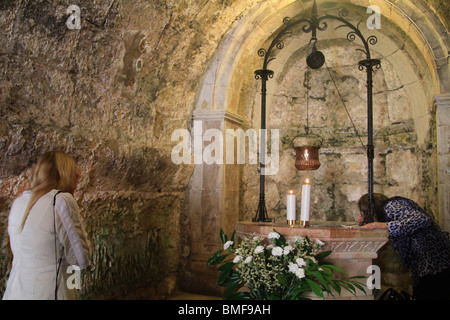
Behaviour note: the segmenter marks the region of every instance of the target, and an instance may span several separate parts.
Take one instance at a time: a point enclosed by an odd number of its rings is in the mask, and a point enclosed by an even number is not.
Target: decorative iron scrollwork
[[[367,42],[371,45],[375,45],[378,41],[377,37],[373,35],[372,35],[367,38]]]
[[[274,74],[275,73],[271,70],[264,69],[260,69],[255,71],[255,79],[258,80],[262,79],[267,80],[270,78],[273,78]]]
[[[302,22],[306,22],[306,24],[302,26],[302,31],[305,33],[309,33],[311,32],[313,28],[313,24],[311,20],[306,20]]]
[[[381,61],[377,59],[367,59],[360,61],[358,64],[358,68],[360,71],[367,70],[369,67],[372,71],[375,66],[376,69],[380,69],[381,65]]]
[[[317,29],[321,31],[325,31],[326,30],[328,26],[326,22],[324,21],[322,21],[317,25]],[[322,26],[320,26],[320,24],[321,22]]]
[[[280,40],[280,41],[277,42],[275,46],[276,48],[280,50],[284,48],[284,42]]]
[[[355,49],[365,54],[367,59],[371,59],[370,54],[369,45],[375,45],[378,41],[376,36],[372,35],[365,39],[360,30],[359,27],[362,21],[361,19],[356,26],[345,19],[348,15],[348,10],[344,7],[339,10],[338,16],[326,15],[319,17],[313,7],[313,13],[311,18],[302,18],[295,20],[289,17],[284,17],[283,22],[285,28],[276,36],[267,50],[262,48],[258,50],[258,56],[265,57],[264,64],[264,68],[267,68],[268,63],[274,59],[274,56],[269,59],[268,55],[273,56],[271,53],[274,48],[280,50],[284,48],[285,44],[282,38],[291,33],[291,29],[295,26],[300,26],[302,31],[305,33],[312,33],[312,37],[311,40],[316,40],[316,30],[323,31],[327,29],[328,25],[325,20],[336,20],[343,23],[334,29],[345,27],[350,29],[346,36],[348,41],[353,42],[358,38],[363,42],[364,49]]]
[[[352,31],[348,33],[346,37],[348,41],[352,42],[356,40],[356,32]]]
[[[345,19],[346,16],[347,18],[349,11],[348,13],[348,9],[347,9],[344,7],[340,9],[338,14],[340,18]]]
[[[260,48],[258,51],[258,56],[263,57],[265,56],[267,52],[264,48]]]

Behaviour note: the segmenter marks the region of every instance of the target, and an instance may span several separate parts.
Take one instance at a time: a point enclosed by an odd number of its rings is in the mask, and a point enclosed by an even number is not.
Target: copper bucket
[[[295,167],[299,170],[305,171],[310,170],[316,170],[320,167],[319,154],[319,144],[320,144],[318,140],[314,138],[299,137],[294,140],[294,148],[296,152],[296,158]]]
[[[296,153],[296,158],[295,167],[299,170],[314,170],[318,169],[321,165],[319,159],[319,147],[315,146],[304,146],[300,147],[295,147]]]

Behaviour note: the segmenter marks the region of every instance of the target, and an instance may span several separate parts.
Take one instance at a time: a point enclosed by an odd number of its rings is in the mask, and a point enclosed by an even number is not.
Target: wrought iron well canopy
[[[336,29],[345,27],[350,29],[347,35],[347,40],[354,42],[358,37],[361,41],[364,49],[355,49],[365,53],[366,59],[359,61],[358,68],[361,71],[366,71],[367,77],[366,83],[367,89],[367,132],[368,136],[366,150],[367,148],[368,170],[368,189],[370,221],[373,222],[374,210],[373,185],[373,162],[374,156],[373,133],[373,82],[372,75],[375,68],[380,69],[380,60],[371,58],[369,46],[377,43],[377,38],[372,35],[367,38],[364,37],[359,28],[360,22],[356,26],[347,20],[348,10],[343,7],[339,12],[338,16],[327,14],[320,16],[318,15],[317,4],[316,0],[313,3],[311,17],[307,18],[292,19],[288,17],[283,18],[283,27],[274,38],[267,50],[263,48],[258,50],[258,56],[264,57],[263,68],[255,71],[255,78],[262,81],[261,92],[261,141],[265,141],[266,117],[266,92],[267,94],[266,82],[271,78],[273,78],[274,72],[268,69],[268,65],[274,58],[274,49],[282,50],[284,46],[283,37],[289,34],[293,27],[300,26],[304,33],[311,33],[312,52],[306,58],[307,65],[313,69],[319,69],[325,62],[325,57],[322,52],[318,51],[316,47],[317,37],[317,31],[325,31],[328,26],[326,20],[333,20],[342,23]],[[265,164],[260,161],[260,191],[258,208],[255,216],[252,221],[257,222],[267,222],[272,220],[268,217],[265,202],[265,193],[264,189],[265,181],[264,168]],[[265,143],[261,143],[260,155],[265,155]]]

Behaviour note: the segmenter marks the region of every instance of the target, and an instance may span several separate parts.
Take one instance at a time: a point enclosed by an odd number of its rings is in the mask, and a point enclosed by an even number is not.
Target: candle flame
[[[306,184],[309,184],[310,180],[308,179],[306,179]]]
[[[304,156],[305,160],[309,160],[309,153],[308,149],[305,149]]]
[[[290,194],[293,194],[293,190],[290,190]]]

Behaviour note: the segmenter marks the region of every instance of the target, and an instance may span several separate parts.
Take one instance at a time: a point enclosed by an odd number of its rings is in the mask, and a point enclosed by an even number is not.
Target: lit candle
[[[305,227],[309,226],[310,206],[310,201],[311,187],[309,184],[309,179],[306,179],[306,183],[302,187],[302,193],[301,212],[301,216],[300,221],[301,219],[301,225]]]
[[[291,189],[290,192],[287,196],[287,223],[290,225],[294,225],[296,220],[296,198]]]

